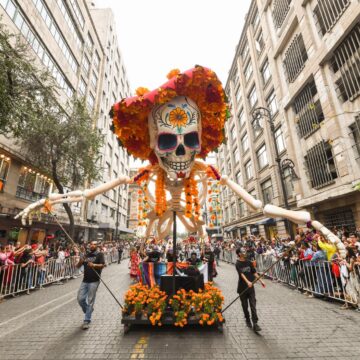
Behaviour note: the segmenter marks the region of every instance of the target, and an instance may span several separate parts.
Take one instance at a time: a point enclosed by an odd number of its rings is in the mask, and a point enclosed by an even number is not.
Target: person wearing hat
[[[255,291],[253,283],[259,277],[254,266],[252,262],[247,259],[247,254],[245,248],[237,248],[236,252],[238,259],[236,263],[236,269],[239,275],[237,291],[239,293],[242,306],[247,326],[257,332],[262,330],[258,324],[258,318],[256,308],[256,302]],[[248,309],[249,304],[250,305],[251,315],[251,321],[250,316]],[[263,287],[265,287],[265,285],[261,279],[259,280]]]

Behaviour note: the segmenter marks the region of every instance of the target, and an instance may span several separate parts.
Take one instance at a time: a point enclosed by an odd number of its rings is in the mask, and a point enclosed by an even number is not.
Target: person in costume
[[[129,262],[130,274],[131,279],[135,282],[136,282],[138,275],[140,259],[140,257],[137,250],[134,248],[133,247],[130,251],[130,258]]]

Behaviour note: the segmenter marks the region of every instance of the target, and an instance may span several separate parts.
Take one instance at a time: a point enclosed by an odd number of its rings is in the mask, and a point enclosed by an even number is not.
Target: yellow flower
[[[170,118],[169,120],[171,125],[175,127],[176,126],[180,127],[186,125],[188,118],[184,110],[178,107],[177,108],[171,111],[170,114]]]

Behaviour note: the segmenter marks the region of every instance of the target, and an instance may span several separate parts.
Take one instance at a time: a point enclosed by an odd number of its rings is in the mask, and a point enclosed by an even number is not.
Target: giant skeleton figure
[[[219,180],[221,185],[228,187],[254,210],[262,210],[266,217],[283,217],[299,224],[309,224],[324,235],[337,246],[341,255],[345,257],[345,249],[339,238],[317,221],[312,221],[309,213],[305,211],[291,211],[269,204],[263,207],[261,201],[254,198],[240,186],[224,175],[219,174],[212,166],[208,166],[202,161],[196,160],[197,157],[205,157],[208,152],[215,149],[222,141],[224,122],[228,116],[224,91],[214,72],[209,69],[198,66],[181,74],[177,71],[169,74],[170,81],[151,92],[142,88],[136,97],[125,99],[112,107],[113,129],[122,145],[132,154],[143,159],[149,159],[152,164],[143,169],[132,179],[124,175],[94,188],[90,189],[72,191],[65,194],[50,194],[49,199],[42,199],[30,205],[17,215],[25,225],[28,218],[32,222],[32,213],[46,204],[51,205],[89,200],[120,185],[144,180],[146,185],[143,189],[148,202],[149,210],[146,215],[148,219],[144,237],[150,236],[156,223],[159,238],[163,238],[171,232],[174,212],[189,232],[197,232],[203,240],[206,236],[204,222],[199,211],[206,200],[208,177]],[[151,182],[155,182],[155,194],[146,186]],[[206,122],[210,116],[212,122]],[[143,145],[147,142],[148,146]]]

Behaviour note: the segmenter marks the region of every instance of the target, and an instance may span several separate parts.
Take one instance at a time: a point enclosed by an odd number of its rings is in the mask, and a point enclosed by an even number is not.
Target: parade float
[[[331,241],[336,244],[341,254],[345,252],[340,240],[318,221],[312,221],[309,213],[305,211],[290,211],[268,203],[263,209],[261,201],[253,197],[237,183],[220,173],[213,166],[205,164],[204,160],[209,152],[214,151],[225,141],[224,132],[225,122],[230,116],[225,93],[220,81],[212,70],[201,66],[197,66],[182,73],[176,70],[170,72],[166,83],[152,91],[144,88],[137,89],[136,96],[124,99],[112,106],[111,115],[113,119],[112,129],[122,146],[134,157],[149,162],[133,178],[123,175],[96,188],[72,191],[65,194],[51,194],[48,199],[42,199],[30,205],[19,214],[24,224],[28,218],[31,223],[32,213],[44,205],[49,206],[66,202],[77,202],[87,199],[93,199],[97,195],[124,184],[138,183],[140,190],[140,202],[139,226],[143,228],[143,238],[147,239],[156,230],[158,238],[163,239],[172,233],[173,247],[172,271],[166,267],[166,271],[157,267],[165,266],[148,263],[148,274],[153,274],[152,280],[146,280],[141,276],[142,282],[131,287],[126,293],[122,322],[127,330],[131,324],[143,324],[154,325],[169,324],[182,327],[188,324],[198,324],[204,326],[221,326],[224,320],[222,314],[223,297],[220,291],[210,283],[197,281],[189,276],[177,275],[179,266],[176,257],[176,218],[182,223],[189,233],[197,233],[197,237],[203,245],[207,237],[205,225],[200,211],[206,200],[207,194],[225,185],[244,201],[248,206],[256,211],[261,211],[268,217],[282,217],[299,224],[306,224],[322,232]],[[212,203],[212,222],[221,219],[219,202]],[[161,274],[156,279],[156,273]]]

